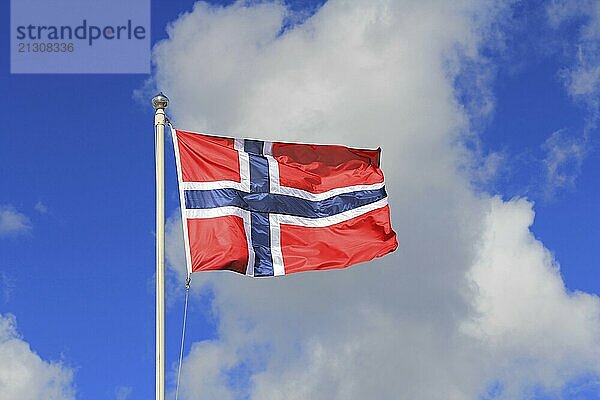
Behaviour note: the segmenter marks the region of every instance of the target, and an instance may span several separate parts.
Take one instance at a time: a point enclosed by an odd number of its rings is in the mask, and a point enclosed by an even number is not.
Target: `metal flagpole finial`
[[[153,107],[157,110],[160,109],[164,109],[168,107],[169,100],[167,96],[165,96],[161,91],[159,94],[154,97],[153,96],[152,103]]]

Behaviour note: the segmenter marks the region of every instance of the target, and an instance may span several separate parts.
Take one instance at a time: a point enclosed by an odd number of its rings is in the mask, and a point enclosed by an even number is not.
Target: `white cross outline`
[[[250,193],[250,166],[248,153],[244,152],[244,139],[234,138],[234,148],[237,152],[240,172],[240,182],[227,180],[206,182],[183,182],[177,138],[175,130],[171,125],[171,130],[174,144],[180,191],[180,198],[186,254],[186,261],[188,273],[192,273],[188,230],[186,221],[190,219],[214,218],[221,216],[237,216],[242,218],[245,232],[248,250],[248,261],[246,269],[246,276],[254,276],[255,253],[252,245],[251,234],[251,212],[234,206],[229,206],[206,209],[187,209],[184,196],[185,190],[208,190],[230,188]],[[285,275],[285,270],[281,246],[281,225],[288,225],[308,227],[325,227],[340,223],[357,217],[368,212],[387,206],[388,200],[387,196],[377,201],[331,216],[316,218],[301,217],[284,214],[269,213],[270,241],[274,276]],[[364,190],[376,190],[385,187],[385,182],[366,185],[358,185],[342,187],[319,193],[313,193],[296,188],[281,186],[279,176],[279,164],[272,154],[272,142],[263,141],[263,155],[268,161],[270,193],[288,195],[314,201],[324,200],[337,195],[347,193]]]

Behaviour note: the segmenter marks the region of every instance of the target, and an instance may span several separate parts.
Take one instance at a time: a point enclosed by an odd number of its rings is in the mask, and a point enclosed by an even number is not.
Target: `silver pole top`
[[[152,103],[153,107],[157,110],[160,109],[164,109],[168,107],[169,100],[161,91],[159,94],[152,98]]]

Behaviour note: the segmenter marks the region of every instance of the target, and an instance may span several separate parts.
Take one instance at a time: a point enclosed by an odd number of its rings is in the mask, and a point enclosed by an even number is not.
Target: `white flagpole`
[[[164,299],[165,277],[165,244],[164,240],[165,232],[164,203],[164,142],[165,114],[164,110],[168,105],[168,98],[161,92],[152,99],[152,104],[155,109],[155,118],[154,122],[155,130],[155,152],[156,174],[156,400],[165,400],[165,303]]]

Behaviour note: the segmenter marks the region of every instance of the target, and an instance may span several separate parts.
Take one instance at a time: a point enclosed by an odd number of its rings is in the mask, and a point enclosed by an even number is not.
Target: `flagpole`
[[[165,303],[164,299],[165,277],[165,244],[164,240],[165,232],[164,202],[164,131],[166,118],[164,110],[168,105],[168,98],[161,92],[152,99],[152,104],[155,110],[155,117],[154,121],[155,131],[155,154],[156,176],[156,400],[165,400]]]

